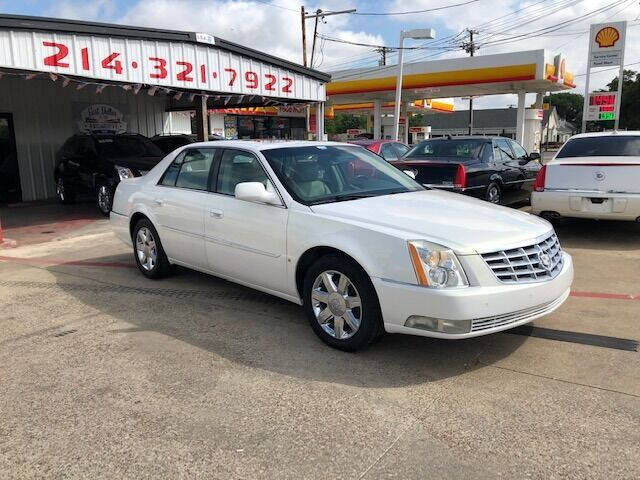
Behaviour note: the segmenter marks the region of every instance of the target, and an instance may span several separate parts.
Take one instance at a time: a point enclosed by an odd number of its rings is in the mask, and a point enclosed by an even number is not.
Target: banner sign
[[[325,101],[325,85],[313,78],[273,65],[221,49],[207,43],[195,44],[183,42],[155,41],[93,35],[82,35],[18,30],[14,31],[3,29],[0,33],[0,67],[47,72],[104,80],[226,93],[264,96],[313,101]]]
[[[595,24],[591,25],[590,32],[590,50],[589,67],[596,67],[617,66],[621,64],[624,50],[626,37],[626,22],[610,22],[612,23]]]
[[[127,130],[127,123],[123,121],[124,117],[121,111],[112,106],[104,104],[97,104],[93,105],[89,105],[80,112],[80,119],[78,122],[78,128],[81,133],[107,133],[114,134],[125,133]]]

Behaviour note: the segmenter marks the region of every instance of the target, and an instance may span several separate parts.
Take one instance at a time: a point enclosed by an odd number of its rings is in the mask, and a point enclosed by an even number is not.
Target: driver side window
[[[528,157],[527,153],[523,147],[519,144],[513,140],[509,140],[509,142],[518,160],[523,160],[527,158]]]

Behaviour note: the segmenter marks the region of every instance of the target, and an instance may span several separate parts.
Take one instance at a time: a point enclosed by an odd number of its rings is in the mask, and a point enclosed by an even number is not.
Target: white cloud
[[[245,1],[163,0],[147,0],[135,2],[126,10],[118,15],[108,9],[108,0],[97,0],[82,2],[75,0],[67,0],[56,6],[55,16],[106,21],[122,24],[191,31],[206,32],[249,47],[302,64],[300,5],[297,0],[280,0],[276,2],[279,7],[249,0]],[[349,20],[348,15],[326,17],[326,23],[319,22],[319,31],[328,35],[351,41],[380,44],[384,42],[380,35],[352,31],[348,28]],[[320,66],[341,61],[344,57],[362,54],[362,47],[326,42],[323,49],[322,41],[317,40],[315,65]],[[324,11],[349,8],[349,2],[330,0],[306,9],[311,13],[320,7]],[[311,56],[313,32],[313,19],[307,21],[307,57]]]

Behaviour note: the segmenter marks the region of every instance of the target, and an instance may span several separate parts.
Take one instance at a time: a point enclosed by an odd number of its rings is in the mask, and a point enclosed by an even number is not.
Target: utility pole
[[[473,37],[475,33],[480,33],[476,30],[466,28],[469,35],[469,42],[464,44],[463,43],[463,48],[472,58],[477,49]],[[468,134],[472,136],[473,124],[473,97],[469,95],[469,121]]]
[[[301,5],[301,14],[302,36],[302,46],[303,60],[303,64],[306,68],[307,64],[306,45],[306,24],[305,7]]]
[[[313,18],[316,20],[315,24],[313,44],[314,48],[316,39],[318,19],[320,18],[324,20],[325,17],[334,15],[350,13],[355,13],[357,9],[352,9],[340,11],[323,12],[323,11],[319,9],[313,14],[306,14],[305,10],[303,5],[301,8],[302,34],[303,58],[303,64],[306,68],[307,64],[306,47],[306,31],[305,20]],[[313,63],[313,49],[312,51],[311,62],[309,66],[312,67]]]
[[[314,55],[316,43],[317,35],[318,20],[322,11],[321,9],[317,9],[316,12],[315,20],[313,37],[311,55],[310,63],[310,67],[313,68],[314,60]]]
[[[387,52],[391,52],[391,49],[383,46],[384,47],[377,48],[376,51],[377,52],[381,54],[381,57],[379,61],[379,66],[386,66],[386,56]]]

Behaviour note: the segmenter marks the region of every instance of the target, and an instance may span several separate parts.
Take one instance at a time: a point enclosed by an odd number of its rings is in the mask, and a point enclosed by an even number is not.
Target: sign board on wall
[[[590,50],[589,67],[596,67],[617,66],[621,64],[625,46],[626,34],[626,22],[610,22],[612,23],[595,24],[591,25],[590,32]]]
[[[586,121],[611,120],[615,120],[616,116],[615,106],[617,101],[617,92],[594,92],[589,94]]]
[[[57,73],[102,80],[155,85],[218,92],[317,101],[325,101],[325,85],[318,80],[280,67],[230,52],[206,43],[198,44],[183,42],[159,41],[103,36],[0,29],[0,67]]]

